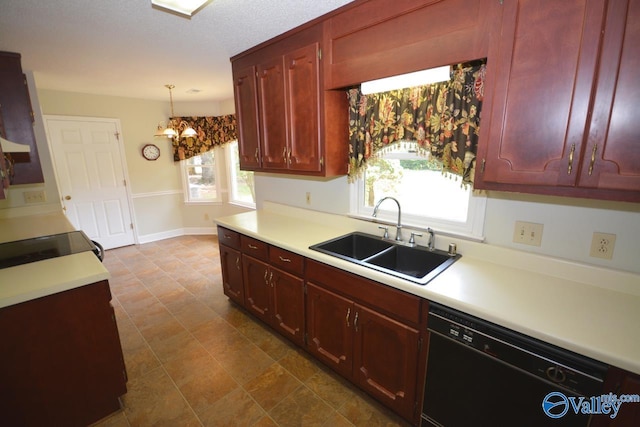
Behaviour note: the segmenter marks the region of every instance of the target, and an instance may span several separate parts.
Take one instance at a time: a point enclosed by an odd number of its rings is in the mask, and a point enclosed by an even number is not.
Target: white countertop
[[[0,308],[5,307],[104,280],[110,277],[108,272],[92,251],[74,254],[40,261],[7,268],[0,269]],[[75,230],[62,212],[37,215],[0,219],[0,243],[61,233]]]
[[[217,219],[217,224],[324,263],[337,267],[438,303],[445,305],[597,360],[640,374],[640,341],[637,328],[640,323],[640,275],[601,268],[483,244],[439,236],[436,240],[437,249],[446,249],[449,242],[455,242],[462,257],[450,267],[425,286],[392,276],[309,249],[311,245],[357,230],[378,235],[377,225],[337,215],[333,215],[269,203],[265,203],[264,209]]]

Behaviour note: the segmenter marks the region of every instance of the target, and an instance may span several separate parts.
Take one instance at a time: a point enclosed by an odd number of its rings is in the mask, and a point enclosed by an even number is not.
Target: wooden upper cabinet
[[[604,0],[579,0],[566,2],[527,0],[512,0],[493,4],[493,15],[497,17],[490,41],[485,98],[482,115],[480,142],[476,164],[475,188],[527,192],[555,195],[640,201],[640,147],[637,143],[640,131],[631,128],[634,116],[640,119],[640,113],[624,107],[631,105],[631,100],[640,93],[637,82],[632,82],[631,65],[634,60],[638,63],[640,54],[627,49],[621,53],[622,42],[638,37],[638,26],[619,2],[609,2],[610,13]],[[604,29],[604,45],[600,40]]]
[[[276,57],[270,60],[258,65],[258,89],[262,152],[262,165],[264,169],[286,169],[287,131],[285,100],[284,71],[283,57]]]
[[[495,24],[489,21],[489,5],[499,0],[370,0],[351,3],[350,7],[331,17],[328,23],[326,60],[325,88],[339,88],[360,84],[361,82],[445,65],[454,64],[487,57],[488,41],[488,26]]]
[[[640,0],[608,1],[607,18],[602,47],[591,122],[582,161],[583,166],[578,180],[579,186],[602,189],[625,190],[635,192],[634,201],[640,201],[640,111],[636,106],[640,97],[640,81],[638,69],[640,65],[640,51],[637,44],[640,39]]]
[[[289,136],[289,144],[287,156],[288,168],[299,171],[321,172],[321,152],[322,142],[319,134],[320,104],[319,43],[314,43],[285,55],[284,60],[285,64],[286,101]]]
[[[12,185],[22,184],[43,183],[44,179],[34,133],[34,117],[26,78],[22,71],[20,54],[9,52],[0,52],[0,113],[4,128],[4,137],[13,142],[30,146],[30,153],[16,153],[11,156],[15,162],[13,169]]]
[[[324,24],[318,23],[302,27],[232,58],[232,66],[235,83],[236,111],[241,132],[239,143],[242,169],[319,176],[334,176],[346,174],[348,165],[348,103],[345,91],[323,91],[322,47]],[[252,68],[256,70],[255,90],[251,91],[248,75]],[[252,120],[254,111],[258,120]]]
[[[260,156],[260,145],[258,121],[257,89],[256,84],[257,71],[256,66],[252,65],[238,70],[234,69],[233,75],[234,83],[234,95],[236,115],[238,122],[239,142],[238,146],[239,152],[239,160],[241,168],[247,170],[254,170],[261,167]]]

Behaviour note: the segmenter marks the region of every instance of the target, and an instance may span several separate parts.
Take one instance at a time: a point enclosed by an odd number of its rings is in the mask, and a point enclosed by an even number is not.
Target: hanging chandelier
[[[175,142],[181,138],[196,137],[198,133],[192,128],[191,128],[187,122],[176,120],[174,112],[172,94],[172,90],[176,87],[171,84],[166,84],[165,86],[169,91],[170,96],[171,116],[166,127],[162,121],[158,126],[157,131],[154,136],[159,137],[166,137],[171,139]],[[182,128],[182,133],[179,132]]]

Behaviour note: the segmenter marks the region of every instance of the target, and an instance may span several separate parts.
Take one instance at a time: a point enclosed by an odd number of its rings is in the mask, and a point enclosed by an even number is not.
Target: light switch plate
[[[534,246],[541,246],[541,242],[543,229],[543,224],[533,223],[520,221],[516,221],[514,231],[513,240],[515,243],[519,243]]]

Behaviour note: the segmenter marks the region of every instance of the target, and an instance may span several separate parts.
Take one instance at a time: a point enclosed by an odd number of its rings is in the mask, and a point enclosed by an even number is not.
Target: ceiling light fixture
[[[180,138],[194,137],[197,136],[197,132],[184,121],[179,121],[174,119],[175,115],[174,112],[172,94],[172,89],[176,87],[171,84],[166,84],[165,86],[169,91],[170,96],[171,114],[167,127],[165,129],[163,121],[158,126],[157,131],[154,136],[161,137],[166,137],[176,141]],[[180,134],[179,129],[184,129]]]
[[[152,6],[154,8],[180,16],[189,19],[196,13],[202,9],[213,0],[151,0]]]
[[[450,66],[444,66],[395,76],[361,83],[361,92],[366,95],[367,94],[383,92],[417,86],[449,80],[450,78]]]

